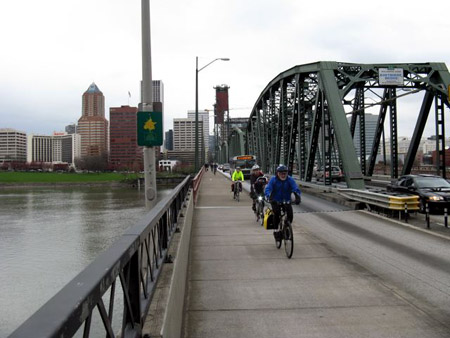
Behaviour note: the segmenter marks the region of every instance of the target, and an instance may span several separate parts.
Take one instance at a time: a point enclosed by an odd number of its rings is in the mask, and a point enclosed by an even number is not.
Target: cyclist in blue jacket
[[[265,192],[266,199],[270,201],[274,215],[274,224],[278,225],[280,219],[281,209],[280,203],[286,202],[290,202],[292,192],[295,196],[295,204],[300,204],[301,200],[301,191],[292,177],[288,176],[288,168],[284,165],[280,164],[276,170],[276,175],[272,177],[266,187]],[[288,219],[292,224],[293,218],[293,214],[292,205],[289,203],[285,205],[285,209]]]

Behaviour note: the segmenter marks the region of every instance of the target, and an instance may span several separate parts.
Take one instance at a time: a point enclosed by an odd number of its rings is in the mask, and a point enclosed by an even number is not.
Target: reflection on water
[[[111,245],[124,231],[144,216],[147,211],[145,207],[144,192],[130,188],[116,188],[108,186],[93,187],[36,188],[0,189],[0,338],[9,334],[90,263],[101,252]],[[169,188],[158,191],[158,200],[170,193]]]

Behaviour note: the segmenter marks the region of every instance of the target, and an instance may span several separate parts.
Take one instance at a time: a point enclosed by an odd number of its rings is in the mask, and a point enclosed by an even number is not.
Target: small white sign
[[[382,85],[396,85],[403,86],[404,84],[403,69],[401,68],[390,69],[386,68],[380,68],[379,71],[379,84]]]

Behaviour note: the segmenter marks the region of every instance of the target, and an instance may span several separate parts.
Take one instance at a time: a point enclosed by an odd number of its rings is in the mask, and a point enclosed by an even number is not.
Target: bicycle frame
[[[239,201],[239,197],[240,191],[242,185],[240,181],[238,180],[233,182],[234,186],[233,191],[234,189],[233,193],[235,200],[236,198],[238,202]]]
[[[283,202],[281,203],[280,204],[280,215],[279,219],[278,230],[282,230],[283,222],[285,221],[287,217],[286,206],[292,204],[288,202]]]

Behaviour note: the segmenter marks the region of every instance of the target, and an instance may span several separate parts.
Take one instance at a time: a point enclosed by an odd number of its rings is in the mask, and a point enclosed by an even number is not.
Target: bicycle
[[[286,205],[290,204],[290,202],[284,202],[280,204],[280,212],[281,210],[280,218],[278,226],[278,231],[280,231],[278,238],[275,238],[275,241],[277,249],[281,249],[282,242],[284,242],[285,251],[287,258],[291,258],[293,254],[294,244],[294,239],[293,232],[291,224],[287,218],[287,214],[285,208]]]
[[[258,195],[258,196],[256,199],[256,208],[254,212],[255,212],[256,218],[256,222],[260,222],[260,225],[263,226],[264,220],[264,207],[265,205],[264,198],[262,195]]]
[[[233,191],[234,189],[233,199],[237,200],[238,203],[240,199],[240,196],[239,198],[240,193],[241,185],[239,181],[235,181],[234,184],[234,186]]]

